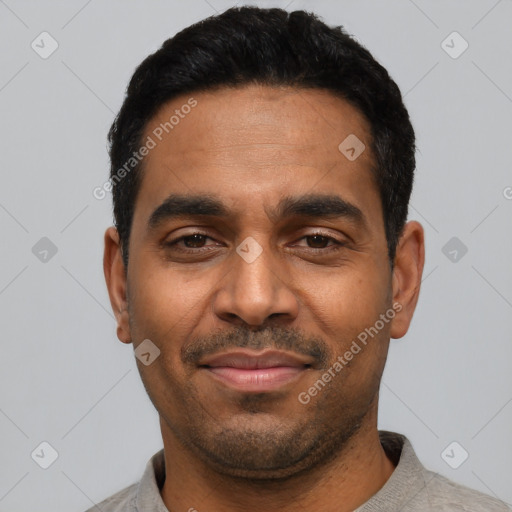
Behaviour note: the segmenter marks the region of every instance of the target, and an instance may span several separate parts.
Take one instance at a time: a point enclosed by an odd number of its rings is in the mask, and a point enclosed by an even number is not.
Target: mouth
[[[268,392],[276,390],[299,379],[313,365],[313,359],[303,355],[287,352],[271,350],[260,352],[254,352],[240,349],[238,350],[209,356],[200,361],[199,367],[207,372],[209,376],[229,387],[246,392]]]

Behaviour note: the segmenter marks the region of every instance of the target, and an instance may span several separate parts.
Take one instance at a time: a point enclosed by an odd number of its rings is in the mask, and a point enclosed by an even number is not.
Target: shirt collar
[[[162,449],[151,457],[147,464],[142,477],[138,485],[136,497],[136,510],[142,512],[142,511],[161,512],[169,512],[162,499],[160,492],[162,486],[165,479],[165,463],[164,450]]]

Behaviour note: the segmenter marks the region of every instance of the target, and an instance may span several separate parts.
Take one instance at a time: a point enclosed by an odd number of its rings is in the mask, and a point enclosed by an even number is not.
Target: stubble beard
[[[267,421],[257,422],[266,413],[256,412],[258,402],[267,398],[256,395],[245,397],[242,401],[246,407],[242,410],[248,411],[237,424],[223,424],[205,412],[203,408],[186,415],[187,423],[176,422],[169,418],[164,418],[165,423],[186,450],[216,472],[223,475],[256,483],[263,481],[267,483],[272,480],[279,482],[293,478],[326,466],[341,455],[348,447],[353,436],[366,424],[378,396],[362,398],[346,407],[332,405],[337,403],[331,399],[325,389],[325,400],[318,400],[312,408],[310,403],[299,421],[292,422],[269,417]]]

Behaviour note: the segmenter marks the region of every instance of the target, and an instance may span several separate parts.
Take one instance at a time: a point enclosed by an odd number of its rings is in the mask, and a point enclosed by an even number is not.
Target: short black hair
[[[364,115],[371,128],[371,147],[375,160],[372,172],[380,194],[390,263],[393,268],[397,244],[407,219],[409,201],[412,189],[415,165],[415,135],[399,89],[384,67],[375,60],[368,50],[348,34],[342,26],[329,27],[313,13],[300,10],[291,12],[276,8],[245,7],[232,8],[187,27],[168,40],[137,67],[129,83],[123,104],[110,129],[108,136],[111,165],[110,180],[112,186],[114,222],[119,233],[124,265],[128,266],[128,245],[135,203],[143,171],[142,163],[135,163],[132,170],[119,179],[119,171],[141,146],[144,131],[149,121],[165,103],[178,96],[225,87],[239,87],[250,84],[322,89],[344,99]]]

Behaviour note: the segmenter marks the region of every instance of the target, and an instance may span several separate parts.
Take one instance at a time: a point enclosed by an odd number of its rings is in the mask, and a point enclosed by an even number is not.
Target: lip
[[[287,352],[271,350],[256,352],[241,349],[235,351],[227,352],[207,357],[200,361],[200,368],[204,369],[213,378],[232,388],[247,392],[267,392],[276,390],[298,379],[313,363],[313,359],[303,355]]]

